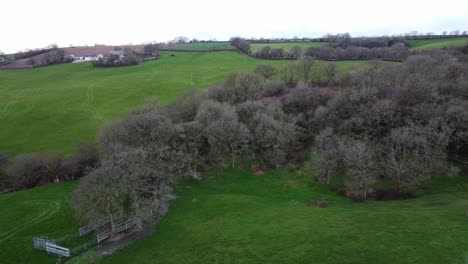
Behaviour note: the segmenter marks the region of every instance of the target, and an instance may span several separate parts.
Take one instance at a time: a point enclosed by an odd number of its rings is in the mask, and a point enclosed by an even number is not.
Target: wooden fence
[[[109,223],[110,222],[110,218],[109,217],[105,217],[91,224],[79,228],[79,236],[83,236],[88,234]],[[123,213],[121,212],[119,213],[117,213],[114,217],[118,219],[119,218],[123,216]]]
[[[119,233],[120,233],[127,230],[132,227],[136,224],[136,222],[135,218],[132,218],[128,220],[121,223],[116,226],[116,232]],[[109,230],[104,230],[106,231],[98,232],[97,235],[97,243],[99,243],[104,240],[110,237],[111,233],[111,231]]]
[[[45,250],[46,248],[46,243],[49,242],[55,243],[57,241],[53,240],[50,240],[46,237],[35,237],[33,238],[34,248],[42,250]]]
[[[61,256],[70,257],[70,249],[56,245],[56,244],[51,242],[47,242],[46,245],[46,251],[49,253]]]
[[[45,237],[35,237],[33,238],[34,248],[41,250],[44,250],[51,254],[63,256],[68,257],[70,257],[70,249],[57,245],[55,240],[51,240]]]

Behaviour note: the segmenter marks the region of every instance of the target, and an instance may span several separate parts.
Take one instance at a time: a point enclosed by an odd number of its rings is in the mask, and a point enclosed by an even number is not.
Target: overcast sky
[[[455,30],[468,30],[468,0],[396,0],[386,1],[368,0],[300,1],[296,0],[278,1],[233,0],[229,1],[216,0],[170,1],[146,0],[82,0],[78,1],[60,0],[1,0],[0,5],[0,50],[8,53],[26,49],[41,47],[54,43],[60,46],[79,45],[141,43],[151,41],[166,41],[178,36],[186,36],[190,38],[226,40],[232,36],[255,37],[319,37],[327,33],[341,33],[348,32],[353,36],[367,36],[405,33],[413,30],[438,33]]]

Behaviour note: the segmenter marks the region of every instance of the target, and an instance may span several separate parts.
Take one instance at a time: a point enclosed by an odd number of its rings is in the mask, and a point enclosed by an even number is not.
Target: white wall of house
[[[87,62],[99,60],[98,59],[100,55],[102,58],[102,55],[100,54],[96,56],[95,55],[91,56],[87,56],[73,55],[72,56],[74,59],[73,63],[83,62]]]

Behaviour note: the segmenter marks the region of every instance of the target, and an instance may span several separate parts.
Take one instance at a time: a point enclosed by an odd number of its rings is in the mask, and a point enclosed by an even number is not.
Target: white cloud
[[[122,1],[118,0],[83,0],[79,1],[59,0],[4,0],[0,5],[0,30],[1,34],[0,51],[9,52],[56,43],[62,46],[100,43],[111,44],[139,43],[147,41],[165,41],[181,35],[199,39],[212,38],[222,40],[237,35],[248,37],[290,37],[297,36],[318,37],[326,33],[348,32],[354,35],[375,35],[404,33],[413,30],[438,33],[444,30],[468,30],[468,0],[447,0],[443,1],[423,0],[412,1],[404,0],[382,1],[361,0],[355,1],[338,0],[332,1],[305,1],[291,0],[278,3],[271,1],[222,1],[208,0],[186,1],[166,1],[162,2],[145,0]]]

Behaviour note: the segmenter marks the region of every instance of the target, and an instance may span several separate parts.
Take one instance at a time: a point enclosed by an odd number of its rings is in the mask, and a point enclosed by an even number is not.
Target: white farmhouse
[[[97,55],[91,54],[81,54],[79,55],[72,55],[70,56],[73,60],[74,63],[80,62],[84,62],[95,61],[101,58],[102,60],[103,56],[102,54]]]

